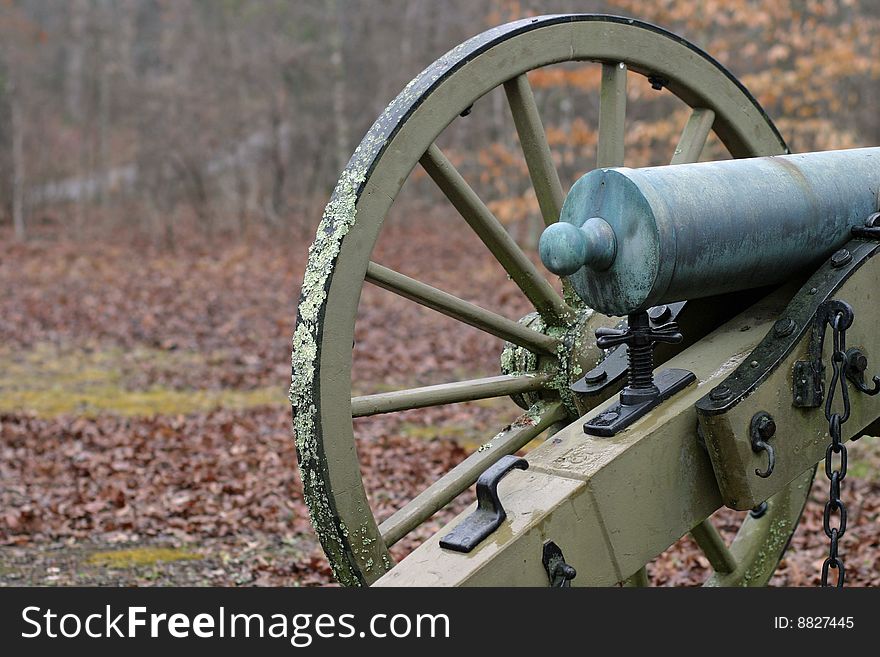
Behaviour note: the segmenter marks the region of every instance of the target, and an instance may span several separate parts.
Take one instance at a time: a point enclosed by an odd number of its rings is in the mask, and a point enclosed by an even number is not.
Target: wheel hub
[[[552,387],[546,390],[510,395],[511,399],[520,407],[527,410],[540,401],[561,399],[572,417],[579,417],[570,385],[604,359],[604,352],[596,347],[592,333],[595,328],[589,320],[595,315],[592,309],[582,307],[577,309],[573,318],[563,323],[549,323],[536,311],[521,317],[519,323],[531,329],[559,340],[559,347],[554,355],[537,354],[521,346],[506,341],[500,356],[500,368],[502,373],[507,375],[540,374],[552,374]]]

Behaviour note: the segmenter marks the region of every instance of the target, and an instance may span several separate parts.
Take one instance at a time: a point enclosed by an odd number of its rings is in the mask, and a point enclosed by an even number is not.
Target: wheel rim
[[[393,275],[369,261],[385,216],[402,185],[419,160],[455,205],[471,206],[455,171],[434,144],[441,132],[477,99],[504,83],[545,221],[555,221],[563,193],[544,147],[525,145],[533,137],[542,138],[525,72],[565,61],[603,62],[598,153],[599,166],[622,165],[624,97],[621,105],[620,83],[629,71],[655,78],[693,109],[672,162],[695,160],[711,128],[734,157],[787,153],[786,145],[759,105],[735,79],[713,59],[684,40],[655,26],[619,17],[578,15],[525,19],[484,32],[450,51],[411,82],[381,115],[356,150],[335,188],[310,251],[293,342],[293,377],[291,389],[298,459],[311,518],[338,581],[347,585],[370,584],[393,565],[386,545],[400,536],[379,530],[361,480],[351,417],[340,410],[350,403],[354,322],[364,278],[388,282]],[[540,274],[519,260],[510,266],[521,274],[516,281],[542,315],[559,318],[571,312]],[[564,406],[552,403],[541,406],[528,431],[536,435],[567,416]],[[505,384],[504,395],[530,391],[529,382],[504,380],[485,385]],[[552,345],[532,336],[514,335],[535,350],[550,350]],[[480,236],[487,244],[504,236]],[[513,328],[502,326],[509,340]],[[501,256],[511,256],[502,243]]]

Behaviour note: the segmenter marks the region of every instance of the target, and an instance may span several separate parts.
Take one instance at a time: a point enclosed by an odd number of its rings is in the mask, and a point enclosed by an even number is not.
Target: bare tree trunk
[[[283,102],[277,100],[272,115],[272,184],[271,201],[272,213],[276,219],[284,215],[286,208],[286,202],[284,190],[287,176],[287,170],[289,154],[289,131],[284,122]]]
[[[214,236],[214,228],[212,218],[211,197],[209,193],[205,174],[196,158],[178,156],[175,163],[178,169],[178,174],[189,180],[188,190],[190,205],[196,216],[198,224],[206,237],[210,242]]]
[[[84,60],[86,41],[85,37],[88,11],[89,11],[88,0],[74,0],[69,4],[70,18],[70,32],[66,58],[65,93],[65,104],[68,115],[77,123],[83,118],[82,108],[83,104]]]
[[[106,193],[105,185],[107,181],[103,176],[109,169],[109,135],[110,113],[110,64],[109,37],[106,28],[106,24],[102,21],[98,52],[99,58],[97,76],[97,111],[95,133],[96,131],[96,156],[93,169],[95,173],[98,184],[96,188],[97,200],[99,204],[104,204]]]
[[[349,126],[346,111],[346,86],[345,67],[343,47],[343,33],[345,10],[340,7],[337,0],[328,0],[328,11],[332,25],[330,32],[331,64],[333,72],[333,92],[332,96],[333,112],[336,136],[336,146],[335,150],[337,170],[344,170],[350,155],[349,148]]]
[[[78,176],[86,181],[91,171],[88,145],[90,141],[86,131],[84,105],[84,67],[87,25],[89,6],[88,0],[74,0],[70,5],[70,31],[67,55],[65,82],[65,104],[68,115],[78,128],[79,135]],[[78,196],[74,201],[74,223],[76,236],[81,237],[86,220],[86,207],[88,192],[88,185],[83,185]]]
[[[114,6],[113,21],[115,28],[115,53],[114,60],[116,69],[127,83],[135,80],[134,64],[132,54],[136,38],[136,28],[137,0],[118,0]]]
[[[25,178],[24,165],[24,151],[23,147],[24,135],[22,110],[17,85],[13,82],[9,87],[11,129],[12,135],[12,163],[13,173],[12,196],[12,210],[15,240],[23,241],[26,236],[24,214],[24,182]]]

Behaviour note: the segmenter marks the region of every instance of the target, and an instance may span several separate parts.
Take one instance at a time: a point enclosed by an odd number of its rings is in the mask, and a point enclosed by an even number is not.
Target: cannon
[[[843,585],[846,567],[837,542],[846,530],[846,443],[880,429],[880,341],[876,295],[880,263],[880,148],[794,154],[750,92],[715,60],[688,41],[655,26],[628,18],[585,14],[531,17],[486,31],[450,51],[411,82],[373,124],[337,183],[310,251],[293,341],[291,398],[298,459],[312,522],[338,582],[351,586],[599,586],[647,584],[646,563],[689,533],[712,566],[707,586],[760,586],[768,583],[797,526],[818,465],[828,488],[824,530],[831,545],[821,573],[823,583]],[[499,370],[484,378],[353,397],[351,374],[355,322],[363,284],[370,283],[499,338]],[[378,522],[361,479],[352,418],[506,396],[526,411],[395,513]],[[420,165],[535,308],[517,322],[375,262],[372,255],[384,219],[407,177]],[[437,141],[447,127],[467,116],[475,101],[497,87],[503,87],[546,228],[538,245],[542,263],[564,279],[565,296],[559,294],[445,155]],[[567,193],[561,185],[527,72],[571,60],[601,65],[597,159]],[[659,93],[671,93],[691,109],[670,161],[650,168],[625,168],[624,151],[627,77],[644,75]],[[395,564],[390,548],[475,484],[477,501]],[[710,519],[722,505],[747,512],[733,542],[725,542]],[[698,161],[711,132],[730,153],[730,161]],[[523,457],[516,454],[537,438],[545,439]]]
[[[795,271],[816,265],[851,239],[851,229],[863,226],[867,217],[876,212],[880,174],[880,148],[858,149],[628,170],[624,168],[599,169],[583,176],[573,185],[562,208],[560,222],[547,228],[541,239],[541,258],[550,271],[568,277],[581,299],[591,307],[606,314],[619,315],[667,303],[727,293],[782,282]]]

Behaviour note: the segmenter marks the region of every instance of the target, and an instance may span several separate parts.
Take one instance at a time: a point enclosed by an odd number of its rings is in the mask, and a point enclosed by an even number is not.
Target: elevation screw
[[[604,349],[623,344],[627,345],[628,369],[628,385],[621,391],[620,400],[621,405],[634,405],[656,397],[660,394],[653,378],[653,347],[656,342],[676,343],[681,342],[683,338],[676,323],[672,322],[652,327],[647,311],[640,311],[629,315],[627,329],[601,328],[596,330],[597,346]]]

